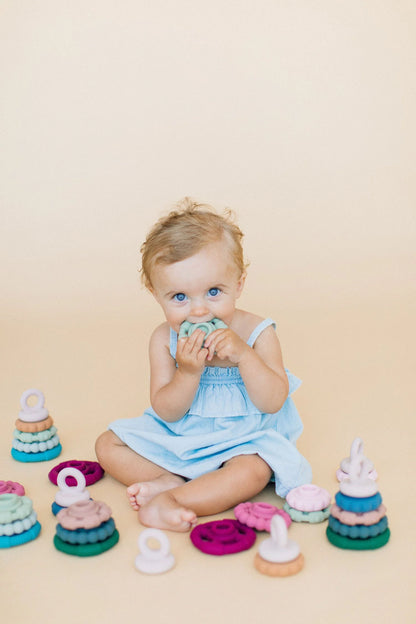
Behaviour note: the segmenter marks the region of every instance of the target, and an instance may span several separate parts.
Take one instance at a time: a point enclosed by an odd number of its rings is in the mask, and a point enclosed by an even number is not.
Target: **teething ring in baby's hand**
[[[256,532],[251,528],[244,525],[237,520],[229,519],[214,521],[198,525],[191,531],[190,538],[195,547],[205,553],[219,556],[222,555],[236,553],[250,548],[254,543],[256,539]]]

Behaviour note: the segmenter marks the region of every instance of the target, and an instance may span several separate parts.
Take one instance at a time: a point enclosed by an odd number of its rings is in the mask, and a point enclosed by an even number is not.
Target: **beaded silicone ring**
[[[246,525],[259,531],[266,531],[270,532],[270,528],[271,520],[274,515],[280,515],[285,521],[286,527],[288,528],[292,522],[289,514],[285,511],[280,509],[273,505],[266,503],[260,503],[244,502],[246,503],[241,503],[234,508],[234,513],[237,520]]]
[[[201,524],[195,527],[190,534],[190,538],[195,547],[205,553],[218,556],[236,553],[250,548],[254,543],[256,539],[256,534],[253,529],[244,525],[237,520],[229,519],[214,521]]]
[[[343,549],[352,550],[371,550],[379,548],[385,545],[390,540],[390,529],[388,528],[382,533],[376,536],[365,539],[352,539],[348,537],[342,536],[336,533],[328,526],[326,530],[326,534],[329,541],[335,546]]]
[[[48,475],[50,481],[55,485],[57,485],[58,474],[63,468],[70,467],[76,468],[78,470],[84,475],[87,486],[91,485],[101,479],[104,474],[104,470],[98,462],[85,460],[84,461],[78,460],[71,460],[62,462],[53,468]],[[76,485],[76,481],[73,477],[69,476],[66,479],[67,485],[71,486]]]
[[[345,495],[338,491],[335,496],[335,500],[338,506],[342,509],[346,511],[350,511],[358,513],[363,513],[375,510],[380,506],[382,502],[382,498],[379,492],[372,496],[368,497],[360,498],[356,498]]]
[[[115,529],[111,536],[107,539],[103,541],[90,544],[80,544],[76,545],[65,542],[56,535],[55,534],[53,542],[56,549],[67,554],[83,557],[98,555],[112,548],[119,540],[119,533],[117,529]]]
[[[365,539],[375,537],[383,532],[387,529],[388,523],[387,517],[382,518],[379,522],[372,525],[355,525],[353,526],[344,524],[340,522],[334,517],[330,516],[328,526],[337,534],[354,539]]]
[[[0,481],[0,495],[10,493],[15,494],[19,496],[23,496],[25,494],[25,490],[23,486],[20,483],[11,481]]]
[[[41,526],[39,522],[37,522],[29,529],[19,534],[8,536],[4,536],[0,537],[0,548],[7,548],[24,544],[37,538],[41,530]]]

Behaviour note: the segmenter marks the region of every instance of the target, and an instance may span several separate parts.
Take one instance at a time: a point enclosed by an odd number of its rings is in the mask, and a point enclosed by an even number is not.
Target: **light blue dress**
[[[309,464],[296,448],[295,443],[302,431],[303,426],[291,395],[301,384],[300,380],[286,370],[289,382],[289,396],[280,410],[272,414],[262,413],[251,401],[237,367],[213,367],[207,366],[202,373],[199,386],[191,407],[181,419],[175,422],[166,422],[159,417],[152,408],[147,409],[142,416],[114,421],[108,426],[124,443],[140,455],[171,472],[192,479],[217,469],[226,461],[237,455],[258,454],[272,469],[276,493],[283,498],[294,487],[311,482],[312,474]],[[276,326],[271,319],[266,319],[257,326],[246,343],[252,347],[260,334],[267,326]],[[176,357],[177,334],[171,329],[170,350],[172,357]]]

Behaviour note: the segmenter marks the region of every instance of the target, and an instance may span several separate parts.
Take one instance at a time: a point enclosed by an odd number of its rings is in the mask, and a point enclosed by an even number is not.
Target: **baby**
[[[143,525],[186,532],[195,524],[198,516],[217,514],[251,498],[263,490],[270,480],[274,480],[276,493],[283,498],[290,489],[311,481],[310,465],[296,449],[295,443],[302,430],[302,423],[290,395],[301,382],[285,369],[274,322],[235,307],[244,287],[246,271],[241,242],[243,235],[228,213],[222,216],[209,207],[185,199],[174,211],[156,223],[142,246],[142,276],[144,283],[163,310],[166,320],[154,330],[149,345],[151,406],[142,416],[114,421],[95,443],[98,460],[107,472],[127,486],[127,494]],[[178,339],[181,327],[195,329]],[[201,330],[191,324],[206,323]],[[215,318],[214,327],[206,329]]]

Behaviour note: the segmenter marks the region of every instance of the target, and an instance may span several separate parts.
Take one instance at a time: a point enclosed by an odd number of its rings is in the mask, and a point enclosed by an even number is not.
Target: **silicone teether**
[[[86,480],[82,472],[75,468],[67,467],[60,471],[57,478],[57,486],[60,488],[55,497],[55,502],[62,507],[68,507],[74,503],[84,500],[88,500],[90,497],[88,490],[86,488]],[[74,477],[76,481],[76,486],[71,486],[67,485],[66,480],[68,476]]]
[[[22,409],[19,413],[19,419],[25,422],[38,422],[48,418],[48,410],[44,406],[45,398],[42,392],[37,389],[29,389],[24,392],[21,397],[20,402]],[[38,400],[35,406],[29,406],[27,402],[31,396],[36,396]]]
[[[368,477],[374,480],[376,480],[378,476],[373,463],[369,459],[365,457],[363,449],[363,440],[357,436],[352,443],[350,451],[350,456],[342,460],[336,474],[339,481],[341,482],[350,476],[351,468],[355,461],[361,459],[367,461],[368,471]]]
[[[98,462],[86,460],[68,460],[57,465],[48,473],[49,480],[56,486],[59,472],[64,468],[70,467],[75,468],[81,472],[85,476],[86,484],[88,486],[93,484],[102,478],[104,474],[104,470]],[[67,485],[75,485],[77,481],[71,476],[67,476],[66,481]]]
[[[369,476],[372,464],[369,460],[362,455],[356,455],[351,461],[349,467],[349,477],[340,483],[340,492],[347,496],[359,498],[371,497],[377,493],[378,489],[377,483],[372,479]]]
[[[304,562],[303,556],[300,552],[299,546],[295,541],[288,539],[287,532],[287,528],[283,518],[278,515],[274,515],[271,521],[271,537],[265,540],[260,544],[258,553],[255,559],[255,566],[258,571],[269,576],[286,576],[294,574],[302,569]]]
[[[288,513],[287,512],[267,503],[261,503],[244,502],[246,503],[241,503],[234,508],[235,517],[242,523],[260,531],[270,531],[270,525],[272,517],[277,514],[282,516],[284,518],[286,526],[289,527],[292,521]]]
[[[170,543],[168,537],[161,530],[155,529],[145,529],[140,535],[138,541],[139,553],[135,560],[135,567],[140,571],[149,574],[157,574],[165,572],[169,570],[174,566],[175,562],[174,556],[170,553]],[[155,549],[149,547],[147,541],[153,538],[159,542],[159,548]]]
[[[218,556],[235,553],[249,549],[254,543],[256,539],[256,534],[253,529],[242,524],[238,520],[225,519],[224,520],[214,521],[201,524],[195,527],[190,534],[190,538],[195,547],[205,553]]]
[[[23,496],[25,494],[25,490],[23,486],[17,482],[9,481],[0,481],[0,495],[4,494],[9,493],[15,494],[19,496]]]
[[[200,329],[205,332],[207,338],[209,334],[218,329],[226,329],[228,326],[219,319],[215,318],[211,320],[211,321],[193,324],[188,321],[185,321],[181,324],[178,339],[190,336],[195,330]]]
[[[300,511],[310,512],[322,510],[329,506],[331,499],[331,497],[328,491],[313,484],[306,484],[293,489],[289,492],[286,498],[288,504],[293,508]]]

